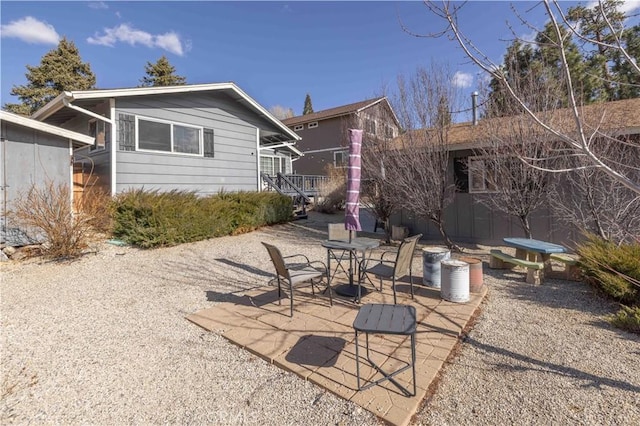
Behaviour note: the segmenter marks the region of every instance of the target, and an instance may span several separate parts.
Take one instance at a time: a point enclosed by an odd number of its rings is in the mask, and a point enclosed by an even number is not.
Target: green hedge
[[[577,251],[581,257],[579,265],[588,281],[594,285],[609,297],[622,303],[621,310],[609,318],[610,322],[617,327],[635,333],[640,333],[640,243],[617,245],[590,234],[585,242],[579,245]]]
[[[232,235],[249,232],[262,226],[289,221],[292,217],[293,208],[291,198],[275,193],[263,192],[249,192],[227,193],[222,192],[215,196],[199,197],[193,192],[178,191],[164,192],[139,190],[127,191],[118,195],[113,203],[114,236],[133,245],[145,248],[173,245],[227,235]]]
[[[632,283],[640,284],[640,243],[618,245],[590,234],[585,241],[578,246],[577,251],[581,258],[579,265],[587,279],[610,297],[626,305],[640,305],[640,287]]]

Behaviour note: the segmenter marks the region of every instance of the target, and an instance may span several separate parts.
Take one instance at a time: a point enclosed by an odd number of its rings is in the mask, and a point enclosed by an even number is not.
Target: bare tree
[[[606,42],[591,38],[580,31],[578,27],[570,23],[557,0],[542,0],[542,4],[549,19],[549,24],[556,36],[546,39],[545,48],[555,50],[563,77],[561,82],[565,99],[572,125],[558,127],[546,120],[544,116],[528,105],[525,97],[510,81],[503,68],[494,63],[464,31],[459,24],[459,11],[463,4],[446,1],[439,2],[425,1],[427,8],[445,22],[443,31],[426,34],[413,34],[424,37],[433,37],[448,36],[457,43],[474,63],[500,83],[506,94],[515,101],[521,110],[562,144],[562,150],[557,155],[583,157],[585,161],[581,167],[597,168],[607,175],[614,181],[640,195],[640,181],[635,177],[640,156],[640,145],[637,140],[623,141],[612,137],[606,125],[609,113],[604,107],[599,115],[589,115],[585,113],[576,89],[578,85],[572,72],[566,47],[572,33],[585,42],[601,45],[606,44],[607,48],[616,49],[636,73],[640,73],[637,58],[632,57],[623,43],[619,32],[611,25],[611,32],[618,35],[612,41]],[[608,139],[619,146],[629,148],[635,153],[620,163],[599,153],[594,148],[593,141],[597,139]],[[538,165],[537,161],[520,157],[532,167],[543,169],[550,172],[564,172],[576,169],[548,168]],[[600,1],[600,12],[607,22],[606,10]],[[522,22],[533,29],[533,25],[518,15]],[[571,31],[567,32],[565,26]]]
[[[611,241],[617,244],[634,241],[640,236],[640,196],[626,187],[621,185],[600,169],[585,166],[586,160],[582,157],[564,158],[564,161],[570,163],[563,166],[574,170],[564,175],[562,180],[556,179],[549,198],[554,214],[563,223],[568,226],[574,226],[586,233],[593,233],[606,240]],[[613,159],[617,158],[621,160],[630,155],[634,155],[634,151],[627,145],[620,145],[607,139],[602,139],[593,143],[598,154]],[[636,179],[640,179],[640,173],[636,173]]]
[[[391,239],[391,232],[390,219],[392,215],[398,208],[395,202],[395,185],[393,181],[387,178],[386,169],[390,166],[389,157],[392,146],[393,133],[388,133],[385,127],[372,134],[367,134],[361,150],[363,182],[361,189],[361,205],[369,209],[374,215],[377,221],[384,224],[386,242],[389,243]],[[392,113],[384,108],[379,114],[380,122],[385,123],[393,122]]]
[[[455,187],[449,165],[450,160],[448,132],[451,125],[451,109],[457,106],[460,98],[458,90],[452,83],[453,74],[444,66],[432,65],[430,69],[418,68],[414,76],[407,80],[401,76],[398,80],[398,94],[393,105],[405,133],[399,140],[399,145],[387,157],[385,168],[386,177],[394,186],[395,202],[399,207],[433,223],[438,229],[446,245],[452,249],[461,250],[447,234],[445,226],[445,209],[452,201]]]
[[[517,218],[526,236],[531,239],[533,235],[530,219],[533,212],[547,204],[548,195],[552,187],[552,176],[543,169],[549,168],[555,148],[547,133],[538,127],[528,115],[520,113],[519,105],[512,99],[504,96],[499,91],[490,93],[486,116],[477,126],[476,133],[480,135],[480,145],[475,151],[480,156],[469,160],[468,169],[472,182],[478,182],[490,192],[480,197],[476,199],[491,208]],[[555,79],[546,78],[546,69],[531,66],[533,56],[526,46],[515,43],[507,52],[502,68],[508,77],[511,85],[517,88],[530,107],[547,120],[553,120],[551,116],[558,106],[557,83]],[[527,158],[530,162],[535,162],[538,167],[531,167],[520,158]]]
[[[270,113],[280,120],[293,117],[295,116],[295,114],[292,108],[285,107],[280,105],[275,105],[271,107],[270,106],[269,111]]]

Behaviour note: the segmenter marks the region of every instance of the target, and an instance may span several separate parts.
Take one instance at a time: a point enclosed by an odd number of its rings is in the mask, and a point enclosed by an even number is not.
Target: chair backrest
[[[262,242],[262,243],[266,248],[268,252],[278,275],[288,279],[289,278],[288,271],[283,258],[282,254],[278,248],[268,243]]]
[[[394,271],[394,276],[397,278],[403,277],[409,273],[414,251],[418,240],[421,238],[422,234],[418,234],[404,239],[400,246],[398,250]]]
[[[349,241],[349,236],[350,238],[349,232],[351,231],[345,229],[344,223],[329,223],[328,226],[328,239],[330,240]],[[355,231],[354,236],[355,238]]]

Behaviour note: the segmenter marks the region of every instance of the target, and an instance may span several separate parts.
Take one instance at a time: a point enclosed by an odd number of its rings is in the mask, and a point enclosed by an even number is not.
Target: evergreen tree
[[[303,115],[311,114],[315,112],[314,111],[312,105],[310,94],[307,93],[305,98],[303,110]]]
[[[182,85],[186,84],[186,78],[175,74],[175,67],[171,65],[167,58],[163,55],[155,64],[148,62],[145,66],[146,75],[141,80],[141,87],[160,86]]]
[[[568,18],[572,23],[577,24],[581,34],[585,37],[601,43],[614,44],[615,36],[611,33],[610,24],[614,29],[616,33],[621,33],[624,28],[625,15],[619,9],[623,2],[619,0],[605,0],[601,4],[597,4],[592,8],[581,6],[569,8],[568,13]],[[589,44],[583,41],[583,48],[587,49],[584,59],[591,75],[599,79],[593,90],[592,97],[595,100],[616,100],[614,77],[610,65],[621,58],[621,54],[619,50],[600,44]],[[593,48],[588,50],[589,46]]]
[[[613,62],[612,71],[616,77],[617,87],[615,93],[615,99],[623,99],[636,98],[640,97],[640,75],[622,55],[619,55]],[[636,63],[640,63],[640,24],[633,27],[626,29],[623,34],[623,39],[625,46],[627,52]]]
[[[573,84],[576,98],[578,102],[587,104],[602,99],[603,88],[602,80],[597,78],[584,60],[579,48],[572,40],[568,29],[559,25],[560,34],[564,47],[564,52]],[[538,46],[533,58],[542,71],[540,77],[550,82],[556,82],[563,97],[566,97],[567,80],[563,69],[558,36],[552,22],[548,22],[542,31],[534,38]],[[560,106],[567,106],[566,98]]]
[[[22,103],[16,104],[5,104],[4,109],[19,114],[30,115],[42,107],[64,91],[77,90],[86,90],[95,88],[96,79],[88,63],[82,62],[78,49],[72,41],[62,38],[57,47],[48,52],[42,57],[40,65],[36,66],[26,65],[28,71],[25,75],[28,81],[27,85],[13,86],[10,94],[18,97]]]

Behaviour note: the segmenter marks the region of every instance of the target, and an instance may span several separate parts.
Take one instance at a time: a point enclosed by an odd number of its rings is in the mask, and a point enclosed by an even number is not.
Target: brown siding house
[[[342,106],[282,120],[283,123],[303,139],[297,143],[297,148],[305,155],[292,163],[294,174],[313,175],[327,175],[328,167],[346,167],[348,158],[348,145],[347,128],[359,128],[364,130],[363,143],[366,143],[368,137],[381,136],[392,138],[399,135],[399,123],[386,97],[380,97]]]

